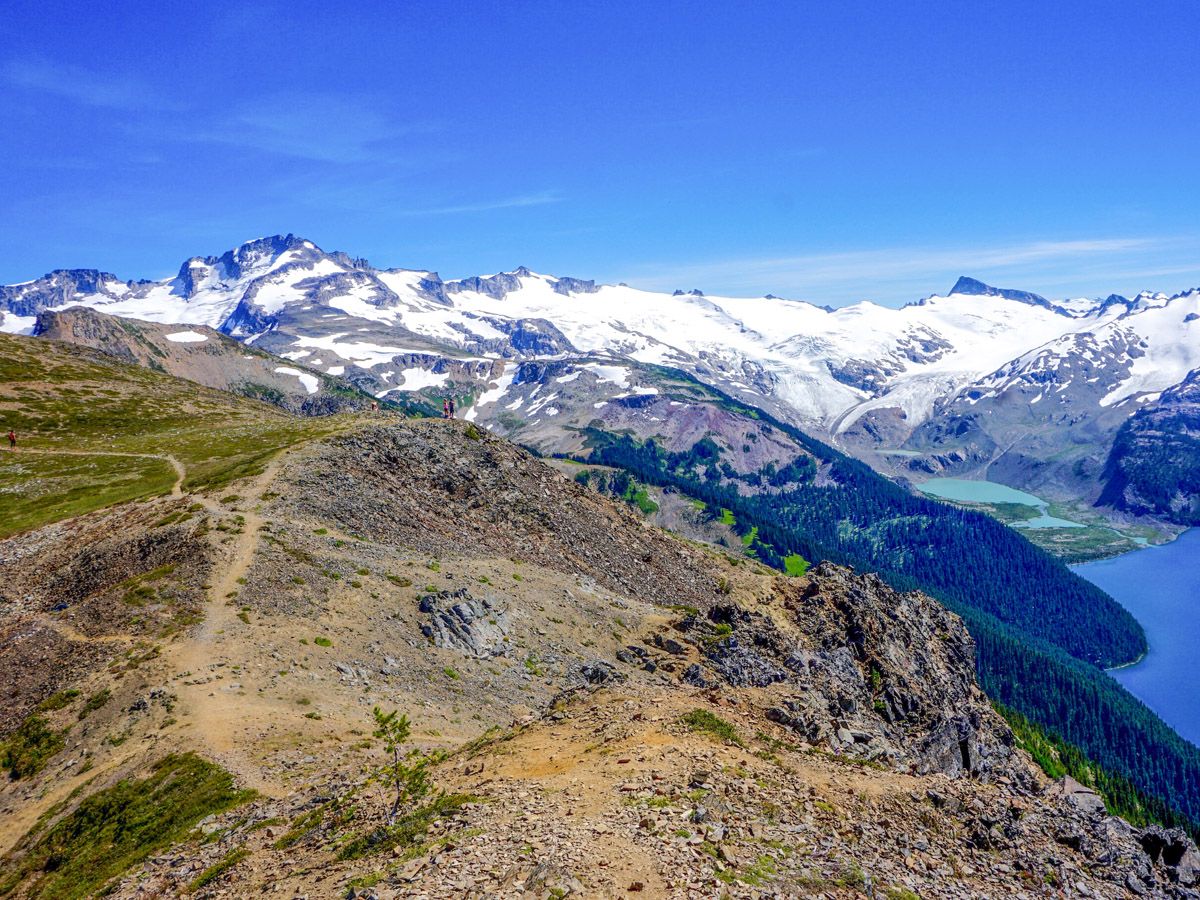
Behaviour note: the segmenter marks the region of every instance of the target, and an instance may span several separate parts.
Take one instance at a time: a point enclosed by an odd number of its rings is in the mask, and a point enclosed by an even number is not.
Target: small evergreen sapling
[[[374,707],[373,714],[375,725],[374,736],[382,741],[389,760],[377,770],[375,777],[384,788],[390,792],[394,791],[393,801],[387,817],[387,825],[394,825],[402,810],[414,807],[428,795],[431,789],[429,769],[436,760],[434,755],[428,754],[415,747],[404,748],[411,734],[411,723],[406,715],[401,715],[395,710],[386,714],[378,707]]]

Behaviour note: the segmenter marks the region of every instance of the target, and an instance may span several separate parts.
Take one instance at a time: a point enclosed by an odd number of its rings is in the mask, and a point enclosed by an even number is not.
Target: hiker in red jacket
[[[11,450],[15,450],[17,441],[14,429],[13,431],[11,428],[7,436],[9,441]]]

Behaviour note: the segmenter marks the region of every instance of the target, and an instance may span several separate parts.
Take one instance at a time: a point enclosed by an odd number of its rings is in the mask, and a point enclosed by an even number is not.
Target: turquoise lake
[[[1035,528],[1072,528],[1085,527],[1078,523],[1047,514],[1047,502],[1036,496],[1001,484],[986,481],[948,478],[935,478],[922,483],[917,487],[924,493],[943,499],[967,503],[1008,503],[1030,506],[1039,509],[1039,515],[1026,521],[1015,523],[1013,527]]]
[[[1086,563],[1071,567],[1075,572],[1107,592],[1133,614],[1145,629],[1150,649],[1146,657],[1136,664],[1109,673],[1190,741],[1200,745],[1200,687],[1195,680],[1197,650],[1200,646],[1200,572],[1200,529],[1191,529],[1170,543],[1129,552],[1112,559]]]

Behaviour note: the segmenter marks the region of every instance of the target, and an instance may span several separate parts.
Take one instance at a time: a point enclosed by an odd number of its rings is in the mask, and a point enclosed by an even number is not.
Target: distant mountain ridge
[[[948,292],[895,309],[864,302],[834,310],[795,300],[727,298],[692,292],[658,293],[535,272],[527,267],[449,281],[426,269],[375,268],[367,261],[289,234],[255,239],[219,255],[191,257],[172,278],[156,281],[124,280],[98,269],[57,270],[25,284],[0,287],[0,331],[32,333],[40,313],[81,305],[114,315],[172,324],[205,325],[284,357],[333,370],[378,397],[444,392],[470,397],[477,420],[510,436],[553,451],[573,442],[565,418],[579,428],[602,403],[652,394],[655,366],[678,370],[832,441],[884,471],[920,479],[935,474],[991,477],[1056,498],[1097,500],[1104,491],[1105,461],[1121,424],[1200,368],[1200,291],[1053,301],[1029,291],[997,288],[963,275]],[[575,360],[546,383],[524,364],[541,360]]]
[[[1039,306],[1053,308],[1053,304],[1042,296],[1026,291],[996,288],[970,277],[960,276],[951,290],[950,295],[960,294],[967,295],[995,296]]]
[[[106,315],[93,308],[76,306],[56,311],[44,311],[37,316],[36,337],[91,348],[122,361],[239,395],[267,401],[288,411],[304,415],[326,415],[369,407],[372,398],[342,382],[335,367],[325,371],[275,357],[255,347],[249,347],[202,324],[186,328]]]

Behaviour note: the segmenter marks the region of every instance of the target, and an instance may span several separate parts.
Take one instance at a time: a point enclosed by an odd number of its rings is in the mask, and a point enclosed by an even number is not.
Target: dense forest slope
[[[803,441],[820,465],[818,473],[772,494],[749,494],[719,480],[720,453],[705,445],[690,453],[664,453],[652,442],[599,432],[592,434],[589,461],[623,468],[642,481],[685,492],[726,515],[757,557],[781,569],[794,554],[809,560],[829,559],[879,573],[896,587],[925,589],[962,615],[977,643],[977,668],[981,682],[990,695],[1081,748],[1090,757],[1187,820],[1200,823],[1200,750],[1185,741],[1101,669],[1135,659],[1145,651],[1145,638],[1135,620],[1101,590],[1079,578],[1013,530],[986,516],[912,495],[868,468],[760,412],[773,427]]]
[[[733,486],[704,479],[705,462],[690,454],[663,454],[651,440],[641,444],[625,436],[606,443],[598,435],[592,461],[626,468],[647,481],[672,484],[715,507],[729,509],[745,526],[757,528],[751,546],[759,557],[782,568],[783,557],[796,552],[808,560],[830,559],[858,564],[936,593],[958,606],[986,614],[1056,646],[1081,659],[1108,667],[1132,661],[1145,651],[1145,637],[1135,619],[1104,592],[1074,574],[1014,531],[988,516],[913,495],[854,460],[813,444],[825,468],[819,481],[814,468],[805,483],[777,492],[747,495]]]

